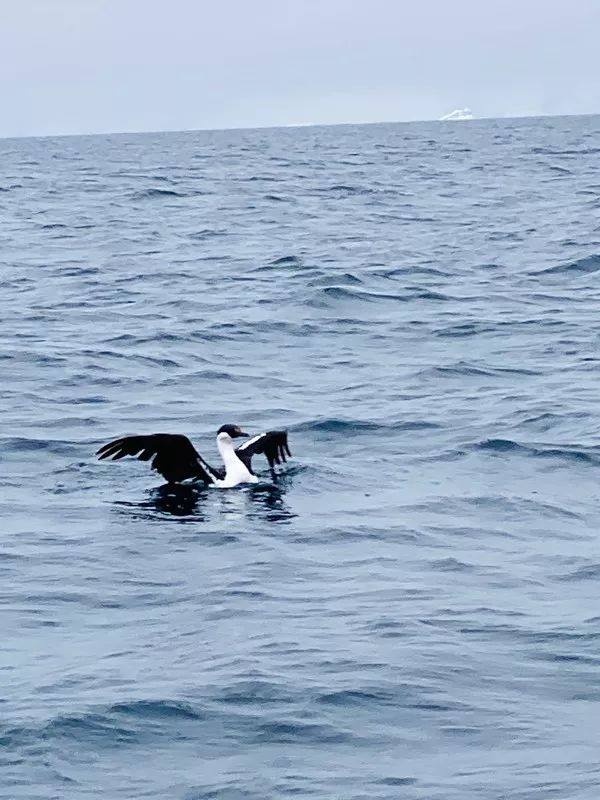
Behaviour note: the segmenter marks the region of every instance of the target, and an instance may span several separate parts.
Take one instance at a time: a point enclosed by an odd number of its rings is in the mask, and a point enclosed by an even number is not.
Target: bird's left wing
[[[126,456],[133,456],[144,461],[152,460],[151,466],[170,483],[176,483],[191,479],[202,480],[207,483],[214,483],[222,476],[203,459],[186,436],[178,434],[160,434],[128,436],[109,443],[100,448],[97,453],[100,460],[110,458],[115,461]]]
[[[262,433],[251,438],[239,447],[235,451],[238,456],[244,463],[248,469],[251,469],[251,460],[254,455],[264,454],[266,457],[272,472],[276,464],[280,464],[287,461],[287,457],[291,457],[291,453],[288,445],[288,435],[287,431],[270,431]]]

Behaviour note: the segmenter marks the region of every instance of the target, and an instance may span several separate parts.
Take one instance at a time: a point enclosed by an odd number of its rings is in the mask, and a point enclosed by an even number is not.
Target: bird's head
[[[225,440],[237,438],[248,437],[248,434],[243,431],[240,427],[236,425],[227,424],[222,426],[217,433],[217,439],[222,441]]]

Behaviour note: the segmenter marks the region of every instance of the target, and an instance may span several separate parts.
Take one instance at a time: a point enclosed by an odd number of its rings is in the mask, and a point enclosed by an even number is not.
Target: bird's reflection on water
[[[253,486],[247,494],[249,500],[248,511],[248,515],[254,518],[262,518],[269,522],[274,522],[283,523],[288,522],[297,516],[290,508],[285,499],[286,478],[280,478],[278,484],[269,484]]]
[[[202,510],[201,499],[205,494],[204,490],[191,486],[186,486],[165,484],[149,492],[148,506],[158,512],[179,517],[188,517],[192,516],[199,520],[203,520],[206,518]]]
[[[288,481],[281,476],[276,484],[259,484],[233,490],[224,491],[192,486],[165,484],[149,491],[145,499],[137,503],[120,501],[115,503],[121,511],[139,518],[156,519],[157,515],[169,515],[201,522],[207,521],[209,515],[219,514],[227,517],[236,516],[265,521],[283,523],[288,522],[296,516],[290,509],[285,500],[285,492]]]

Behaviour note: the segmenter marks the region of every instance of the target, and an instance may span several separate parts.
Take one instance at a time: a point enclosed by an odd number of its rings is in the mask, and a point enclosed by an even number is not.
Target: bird
[[[238,425],[226,424],[220,427],[216,436],[217,446],[224,466],[215,468],[209,465],[196,450],[189,438],[181,434],[158,433],[147,435],[126,436],[103,445],[96,453],[99,460],[107,459],[116,460],[131,455],[144,462],[152,459],[151,467],[165,478],[170,484],[203,482],[213,488],[226,489],[247,483],[255,484],[259,481],[252,468],[252,456],[262,454],[266,456],[273,478],[275,478],[275,466],[284,463],[291,454],[288,444],[288,433],[284,430],[263,432],[250,438]],[[236,448],[233,440],[247,437],[245,442]]]

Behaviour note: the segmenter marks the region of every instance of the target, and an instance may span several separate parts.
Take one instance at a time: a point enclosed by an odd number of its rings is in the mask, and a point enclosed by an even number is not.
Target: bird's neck
[[[239,462],[239,459],[235,452],[235,449],[232,440],[229,438],[221,438],[220,435],[217,439],[217,446],[227,472]]]
[[[217,445],[225,467],[225,478],[219,483],[222,488],[232,487],[244,482],[255,482],[256,480],[249,472],[246,466],[237,455],[231,438],[227,437],[217,437]]]

